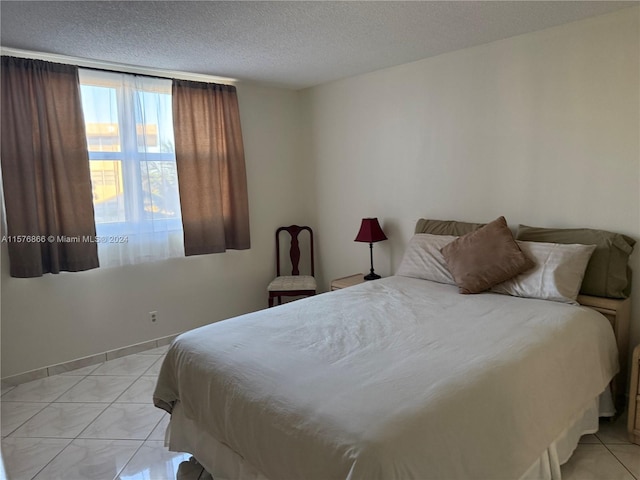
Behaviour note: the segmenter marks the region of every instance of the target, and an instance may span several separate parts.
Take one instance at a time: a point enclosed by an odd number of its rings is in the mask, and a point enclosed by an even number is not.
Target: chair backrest
[[[280,233],[284,231],[288,232],[290,236],[290,246],[289,255],[292,268],[291,275],[300,275],[299,269],[300,255],[300,249],[298,235],[305,230],[309,232],[310,262],[311,276],[314,276],[314,256],[313,233],[312,229],[307,226],[290,225],[292,226],[281,227],[276,230],[276,262],[277,276],[281,276],[280,263]]]

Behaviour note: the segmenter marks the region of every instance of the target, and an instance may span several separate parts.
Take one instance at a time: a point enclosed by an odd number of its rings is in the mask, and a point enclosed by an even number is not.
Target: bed
[[[619,369],[616,339],[608,319],[592,309],[569,303],[486,292],[478,295],[461,295],[457,285],[404,275],[394,276],[305,299],[198,328],[179,336],[170,347],[160,372],[154,396],[154,404],[172,414],[165,441],[170,450],[190,452],[217,479],[229,478],[281,480],[290,479],[505,479],[560,478],[559,466],[569,458],[582,434],[597,431],[599,415],[613,415],[608,384]]]

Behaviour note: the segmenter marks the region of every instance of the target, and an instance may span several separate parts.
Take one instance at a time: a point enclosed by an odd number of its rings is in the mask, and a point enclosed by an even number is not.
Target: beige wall
[[[528,34],[320,86],[303,92],[308,125],[308,154],[315,167],[317,222],[325,289],[329,279],[369,269],[368,246],[353,242],[362,216],[378,216],[390,240],[373,246],[376,271],[384,276],[394,273],[418,217],[486,222],[504,214],[512,227],[520,223],[538,226],[602,228],[624,233],[640,240],[639,58],[638,7],[542,31]],[[633,314],[633,344],[640,342],[640,243],[631,261],[636,274]]]
[[[299,152],[300,148],[298,131],[300,123],[298,93],[290,91],[239,84],[238,89],[247,162],[252,248],[246,251],[232,251],[222,254],[175,259],[141,265],[45,276],[32,279],[9,278],[6,246],[2,245],[1,302],[2,377],[165,336],[228,317],[265,307],[267,302],[266,285],[274,274],[273,232],[282,222],[306,222],[311,208],[303,201],[291,201],[291,197],[306,198],[298,193],[308,191]],[[151,324],[148,313],[153,310],[158,311],[158,322]]]

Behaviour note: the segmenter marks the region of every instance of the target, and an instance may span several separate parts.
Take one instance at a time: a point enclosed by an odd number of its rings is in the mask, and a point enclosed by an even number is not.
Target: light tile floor
[[[152,350],[12,387],[2,388],[0,400],[3,467],[0,462],[0,480],[212,480],[210,475],[186,453],[169,452],[163,445],[164,432],[168,423],[168,415],[151,405],[151,398],[159,368],[168,347],[161,347]],[[602,420],[598,434],[583,436],[580,444],[569,462],[562,467],[563,480],[640,480],[640,446],[629,443],[626,433],[626,420],[624,416],[612,423]]]
[[[0,480],[86,480],[211,480],[210,476],[186,453],[169,452],[164,446],[164,432],[168,423],[169,416],[152,405],[151,398],[159,368],[168,347],[166,346],[58,375],[11,387],[3,386],[0,399],[0,421],[4,470],[0,463]]]

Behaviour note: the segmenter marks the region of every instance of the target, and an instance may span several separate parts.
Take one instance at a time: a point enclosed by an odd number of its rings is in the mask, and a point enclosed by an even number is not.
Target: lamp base
[[[364,276],[364,280],[373,280],[380,279],[381,277],[381,276],[374,273],[367,274],[369,275]]]

